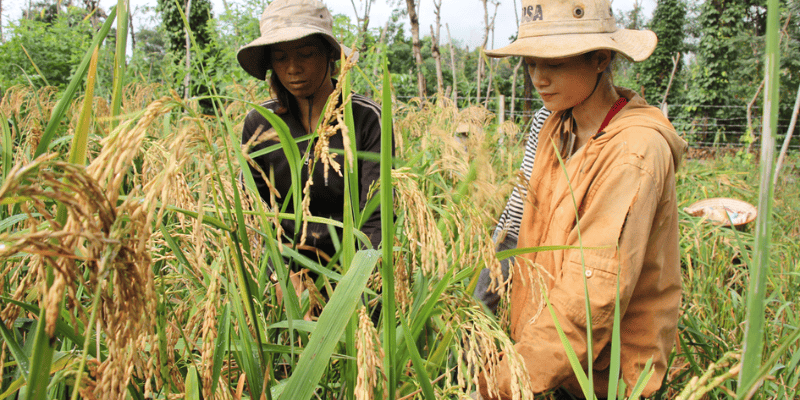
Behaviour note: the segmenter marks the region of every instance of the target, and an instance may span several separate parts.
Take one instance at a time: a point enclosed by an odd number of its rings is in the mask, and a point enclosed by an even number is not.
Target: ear
[[[613,59],[611,50],[604,49],[595,51],[592,58],[597,68],[597,73],[604,72]]]

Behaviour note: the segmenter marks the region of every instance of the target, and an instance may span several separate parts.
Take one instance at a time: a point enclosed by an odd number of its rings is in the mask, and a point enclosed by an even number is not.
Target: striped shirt
[[[527,186],[518,183],[513,190],[504,210],[500,216],[496,227],[493,234],[493,238],[495,242],[513,241],[514,245],[509,248],[515,248],[519,233],[520,225],[523,213],[523,200],[527,194]],[[524,176],[524,182],[527,183],[530,179],[538,144],[538,138],[539,132],[544,122],[551,113],[547,108],[542,108],[535,113],[526,144],[524,155],[521,166],[521,170]]]

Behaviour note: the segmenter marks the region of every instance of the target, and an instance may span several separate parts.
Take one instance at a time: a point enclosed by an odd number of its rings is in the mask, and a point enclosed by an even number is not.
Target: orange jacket
[[[565,161],[568,180],[555,152],[564,139],[560,137],[563,112],[554,113],[545,123],[540,134],[539,151],[530,180],[518,244],[519,248],[552,245],[584,246],[583,251],[576,249],[529,253],[517,260],[512,277],[511,302],[511,338],[516,341],[515,348],[523,357],[535,393],[562,386],[576,395],[582,394],[550,314],[541,298],[539,281],[543,283],[558,320],[584,368],[588,368],[584,280],[586,276],[591,307],[594,383],[596,394],[604,397],[607,392],[614,307],[619,279],[621,323],[621,373],[629,388],[635,384],[647,361],[652,358],[655,372],[642,394],[648,396],[661,386],[668,357],[674,343],[681,293],[675,173],[687,146],[661,112],[629,89],[617,88],[618,93],[631,100],[611,121],[603,133],[591,139]],[[511,398],[510,378],[507,365],[502,360],[496,377],[501,399]],[[497,398],[489,395],[482,379],[481,392],[485,398]],[[579,217],[576,225],[576,204]]]

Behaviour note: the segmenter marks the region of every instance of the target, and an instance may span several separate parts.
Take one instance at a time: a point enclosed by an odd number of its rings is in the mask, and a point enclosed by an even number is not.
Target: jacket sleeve
[[[616,161],[594,182],[581,204],[580,223],[572,229],[568,245],[578,246],[581,242],[585,250],[565,250],[560,273],[548,294],[552,309],[552,314],[546,306],[538,317],[531,321],[520,321],[517,330],[515,349],[522,355],[535,393],[555,388],[574,375],[557,330],[555,317],[584,369],[588,368],[585,291],[588,287],[592,326],[593,362],[610,342],[613,325],[614,306],[619,282],[620,313],[624,316],[642,270],[643,261],[665,178],[663,164],[671,160],[643,159],[638,155],[632,154]],[[510,378],[507,362],[503,361],[499,368],[498,382],[501,398],[510,398]],[[594,364],[592,369],[601,370],[609,366],[605,365]],[[602,249],[587,249],[587,247],[607,247]]]

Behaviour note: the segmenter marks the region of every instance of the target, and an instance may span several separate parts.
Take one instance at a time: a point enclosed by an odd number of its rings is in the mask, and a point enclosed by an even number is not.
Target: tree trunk
[[[134,52],[136,48],[136,44],[135,31],[133,21],[134,21],[133,14],[130,10],[130,2],[128,2],[129,14],[128,12],[129,18],[129,22],[131,41],[131,45],[132,53]]]
[[[364,3],[363,16],[359,14],[358,8],[355,4],[355,0],[351,0],[351,4],[352,6],[357,20],[358,32],[357,40],[361,41],[365,39],[368,28],[370,22],[369,17],[371,9],[371,6],[374,2],[374,0],[366,0]],[[366,43],[362,42],[362,50],[366,50],[364,47]]]
[[[512,76],[512,80],[511,91],[512,91],[511,96],[510,115],[514,115],[515,110],[516,92],[516,84],[518,72],[523,63],[523,59],[521,57],[513,70]]]
[[[798,90],[795,102],[789,127],[780,152],[776,165],[773,180],[773,185],[777,185],[777,180],[793,134],[797,121],[800,110],[800,86],[798,86]]]
[[[453,81],[452,97],[454,104],[458,105],[457,104],[458,95],[457,84],[457,79],[455,57],[455,50],[450,33],[449,26],[447,23],[446,26],[448,35],[448,39],[450,51],[451,66]]]
[[[190,89],[189,87],[191,80],[191,30],[190,32],[191,26],[185,28],[186,30],[186,39],[185,43],[186,49],[186,57],[185,61],[186,71],[186,75],[184,81],[184,98],[188,99],[190,95]],[[186,17],[188,22],[190,15],[192,0],[187,0],[185,12]]]
[[[748,145],[745,151],[747,153],[749,153],[756,139],[752,125],[752,121],[751,112],[753,106],[757,100],[759,95],[765,84],[765,80],[762,80],[752,100],[748,104],[746,109],[747,127],[747,134],[750,138]]]
[[[426,88],[425,79],[422,70],[421,43],[419,33],[419,20],[417,12],[417,9],[419,5],[418,0],[406,0],[412,36],[412,44],[415,61],[417,67],[418,87],[418,94],[420,98],[423,98],[426,93]]]
[[[433,26],[431,26],[432,56],[435,62],[437,81],[437,94],[441,96],[443,95],[443,80],[440,49],[439,46],[440,39],[441,15],[441,6],[442,0],[433,0],[434,5],[435,23],[435,31]]]
[[[484,52],[488,43],[490,33],[493,29],[495,19],[499,2],[492,1],[492,4],[495,4],[495,14],[490,20],[488,12],[488,5],[490,0],[481,0],[484,8],[484,32],[482,44],[478,53],[479,59],[478,58],[477,79],[477,99],[476,103],[480,103],[481,99],[481,87],[482,79],[486,70],[484,60]],[[491,89],[487,87],[487,96]]]

